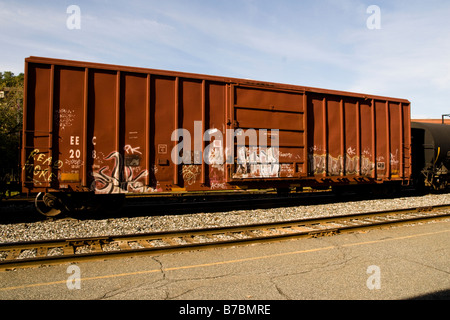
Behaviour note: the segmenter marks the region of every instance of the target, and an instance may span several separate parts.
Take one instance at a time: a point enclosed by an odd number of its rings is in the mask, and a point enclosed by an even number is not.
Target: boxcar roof
[[[277,83],[270,82],[219,76],[208,75],[184,72],[173,71],[139,67],[135,67],[98,63],[70,60],[58,59],[42,57],[31,56],[25,59],[25,62],[41,64],[49,64],[72,67],[87,68],[118,71],[132,73],[139,73],[175,77],[212,81],[221,82],[227,82],[257,86],[272,87],[275,89],[281,89],[299,91],[315,92],[318,93],[359,98],[381,100],[385,100],[410,104],[410,101],[406,99],[381,96],[368,94],[334,90],[311,87],[297,85]]]

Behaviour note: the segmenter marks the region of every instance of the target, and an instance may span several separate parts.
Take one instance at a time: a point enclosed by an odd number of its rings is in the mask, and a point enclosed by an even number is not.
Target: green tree
[[[0,72],[0,180],[4,187],[6,183],[13,181],[17,181],[20,173],[19,165],[20,141],[22,128],[23,110],[23,100],[24,74],[22,73],[16,76],[11,72],[7,71],[5,72]]]

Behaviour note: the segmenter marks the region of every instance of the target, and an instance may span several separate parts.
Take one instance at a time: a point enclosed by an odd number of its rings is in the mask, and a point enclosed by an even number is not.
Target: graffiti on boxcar
[[[182,168],[182,174],[184,182],[188,185],[192,185],[196,183],[199,176],[200,176],[201,172],[201,166],[197,165],[183,165]]]
[[[398,158],[398,155],[399,151],[397,148],[395,154],[391,153],[390,154],[390,158],[391,174],[394,175],[398,175],[400,170],[399,171],[399,166],[400,162]]]
[[[335,157],[328,155],[328,171],[330,175],[334,176],[338,176],[343,174],[343,159],[342,155]]]
[[[375,166],[374,162],[372,162],[370,158],[363,156],[361,159],[361,175],[366,176],[371,176]]]
[[[322,148],[318,146],[314,145],[309,148],[308,159],[308,171],[311,175],[324,173],[326,170],[326,156],[325,154],[321,154],[322,150]]]
[[[345,168],[346,174],[351,175],[360,173],[359,172],[359,165],[360,157],[356,156],[352,156],[348,154],[347,153],[346,159],[346,163]]]
[[[362,153],[361,160],[361,175],[366,176],[371,176],[375,168],[375,162],[371,160],[373,155],[370,149],[366,148]]]
[[[210,165],[208,178],[211,190],[212,189],[219,189],[226,188],[226,182],[223,180],[225,179],[224,170],[225,165],[221,164],[217,164],[215,165]]]
[[[338,176],[344,174],[344,157],[341,155],[334,157],[329,154],[311,153],[308,155],[309,161],[309,172],[314,175],[327,173],[327,175],[334,176]],[[370,158],[371,153],[367,149],[363,151],[361,157],[358,156],[355,149],[351,147],[347,149],[347,153],[345,157],[345,175],[359,174],[366,176],[370,176],[375,168],[375,164]],[[315,147],[310,148],[310,152],[321,151],[321,147]]]
[[[289,153],[285,153],[280,151],[279,153],[279,157],[282,158],[286,158],[291,159],[293,158],[293,154],[288,152]],[[298,157],[299,157],[299,155],[295,156]]]
[[[55,172],[59,170],[63,167],[64,163],[60,160],[54,161],[52,157],[45,154],[38,149],[34,149],[29,155],[22,168],[23,171],[25,171],[26,181],[32,181],[37,184],[41,184],[43,182],[50,182],[58,178]]]
[[[207,156],[206,163],[209,163],[211,170],[216,169],[222,172],[224,172],[224,155],[220,140],[215,140],[212,144],[208,146],[206,151],[208,152]]]
[[[356,156],[348,156],[347,154],[346,161],[346,167],[345,171],[347,175],[357,174],[361,174],[363,176],[371,176],[375,165],[371,160],[371,159],[365,156],[360,157]],[[358,168],[361,166],[361,169]]]
[[[98,172],[93,172],[92,174],[94,178],[93,187],[94,191],[103,194],[126,193],[135,193],[146,192],[145,183],[141,180],[148,175],[148,170],[143,170],[135,174],[135,169],[131,166],[125,164],[123,157],[119,152],[113,151],[103,160],[114,160],[114,165],[112,169],[107,166],[102,167]]]
[[[360,157],[356,154],[356,148],[348,147],[347,152],[345,160],[345,171],[347,175],[351,175],[360,173],[359,172],[359,161]]]
[[[212,182],[211,185],[211,189],[226,189],[227,187],[226,183],[224,182]]]
[[[127,154],[138,154],[142,155],[142,152],[139,151],[140,147],[134,147],[134,148],[130,145],[125,145],[124,149]]]
[[[280,167],[280,175],[286,177],[293,177],[295,172],[295,169],[293,165],[291,164],[281,164]]]
[[[341,175],[343,172],[343,158],[341,155],[334,157],[329,154],[309,154],[309,163],[310,167],[309,171],[313,174],[320,174],[327,173],[328,175],[335,176]]]
[[[243,147],[238,147],[237,154],[237,165],[234,177],[245,178],[260,178],[279,177],[280,173],[280,169],[278,149],[277,147],[273,148]]]
[[[79,159],[65,159],[64,163],[72,169],[80,169],[83,165],[84,164],[83,160]]]
[[[55,111],[54,119],[55,123],[61,130],[65,130],[67,128],[72,126],[75,118],[75,110],[61,109]]]

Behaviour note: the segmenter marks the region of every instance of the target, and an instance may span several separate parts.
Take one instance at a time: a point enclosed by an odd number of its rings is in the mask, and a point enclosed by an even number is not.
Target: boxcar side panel
[[[50,187],[52,181],[56,181],[58,177],[55,173],[60,166],[60,164],[55,165],[52,152],[53,142],[51,138],[52,124],[53,94],[54,69],[50,65],[33,64],[27,67],[28,72],[27,77],[28,81],[26,90],[27,96],[24,115],[24,124],[23,147],[25,151],[23,154],[23,170],[22,181],[27,188],[39,187],[44,188]]]
[[[361,153],[360,148],[360,128],[359,105],[357,101],[353,99],[346,101],[344,106],[345,142],[344,148],[345,152],[345,163],[344,167],[345,173],[344,175],[351,176],[360,175],[360,157]]]
[[[389,102],[388,106],[389,124],[389,133],[390,139],[389,144],[390,148],[389,153],[389,164],[390,178],[395,179],[400,178],[402,162],[400,160],[404,152],[402,144],[403,132],[403,124],[401,114],[402,110],[399,104]]]
[[[360,152],[361,150],[360,159],[360,175],[364,177],[375,178],[375,163],[376,159],[375,154],[375,130],[374,109],[370,101],[360,101],[360,123],[361,145]]]
[[[327,164],[327,156],[328,152],[326,139],[327,135],[326,112],[327,110],[325,97],[315,94],[308,94],[308,130],[307,134],[308,140],[308,160],[309,168],[308,172],[309,176],[326,176]]]
[[[389,160],[388,153],[389,147],[388,142],[389,136],[387,131],[388,129],[388,123],[386,103],[381,101],[375,101],[375,122],[376,124],[375,131],[376,149],[375,147],[376,169],[376,177],[380,179],[384,179],[388,171],[389,164],[388,161]]]
[[[147,118],[149,115],[147,105],[147,98],[148,86],[147,75],[130,73],[124,73],[121,80],[120,123],[121,132],[119,136],[119,150],[123,155],[124,174],[123,181],[127,184],[125,188],[127,192],[146,192],[146,187],[148,184],[148,178],[149,174],[148,159],[151,153],[147,141]]]
[[[328,176],[344,176],[344,166],[343,137],[344,132],[343,127],[344,126],[342,116],[343,111],[341,103],[343,102],[341,97],[332,96],[327,98],[326,109],[326,122],[327,130],[326,141],[328,153],[326,159],[325,159],[327,163],[326,170]]]
[[[302,175],[303,167],[306,158],[305,153],[306,148],[304,144],[305,124],[304,92],[300,90],[296,91],[288,91],[275,88],[253,87],[240,85],[234,87],[233,103],[234,119],[232,128],[236,137],[235,145],[236,163],[232,176],[234,180],[264,179],[297,178]],[[245,136],[245,141],[240,139]],[[256,138],[251,142],[251,137]]]
[[[84,121],[85,115],[83,110],[84,96],[85,70],[77,68],[63,67],[56,67],[55,88],[55,102],[53,118],[54,116],[54,132],[58,134],[53,136],[58,139],[56,144],[54,142],[53,157],[62,162],[62,167],[60,168],[59,185],[56,187],[63,188],[73,184],[79,185],[86,171],[84,160],[86,151],[83,146],[83,142],[86,138],[84,130]]]
[[[92,191],[103,194],[209,190],[217,190],[252,187],[277,187],[358,183],[363,182],[408,181],[411,173],[410,103],[405,100],[369,96],[319,89],[157,70],[135,68],[31,57],[26,59],[26,74],[22,174],[24,192],[57,190]]]
[[[373,180],[385,181],[409,179],[409,152],[410,139],[408,119],[409,104],[376,99],[357,98],[324,94],[309,94],[308,113],[309,176],[314,177],[317,182],[324,181],[341,183],[340,177],[352,182]],[[325,177],[332,178],[325,181]]]
[[[202,164],[203,162],[202,156],[203,118],[202,114],[203,96],[204,95],[202,81],[190,79],[182,79],[180,82],[181,97],[180,102],[180,120],[179,127],[187,130],[183,139],[183,156],[184,160],[179,169],[179,187],[187,189],[200,189],[203,183],[202,178],[206,169]],[[189,132],[190,137],[186,137],[187,132]]]
[[[205,187],[214,190],[227,188],[227,162],[232,163],[231,159],[227,160],[227,156],[230,156],[229,150],[226,149],[227,138],[226,133],[227,88],[224,83],[216,82],[211,82],[205,81],[205,100],[203,118],[203,133],[209,132],[203,140],[203,165],[205,168],[205,174],[204,179],[205,183]],[[206,159],[209,164],[204,164]]]
[[[118,103],[119,95],[118,83],[120,83],[120,74],[116,72],[101,70],[90,70],[89,79],[89,94],[88,121],[92,137],[91,141],[92,145],[92,155],[88,169],[91,173],[93,180],[91,187],[98,193],[106,194],[117,193],[127,187],[121,184],[121,179],[123,164],[123,159],[119,145],[120,133],[118,124],[120,111]]]
[[[176,82],[174,78],[155,76],[152,79],[153,87],[151,91],[152,103],[152,113],[154,114],[152,136],[155,149],[155,184],[154,186],[156,191],[169,191],[172,185],[177,183],[174,174],[174,170],[179,170],[171,160],[171,153],[172,149],[176,144],[170,140],[173,131],[178,125],[178,114],[174,115],[178,110],[175,97]]]

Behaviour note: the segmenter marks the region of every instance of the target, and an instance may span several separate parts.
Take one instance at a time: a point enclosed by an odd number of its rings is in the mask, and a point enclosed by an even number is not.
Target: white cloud
[[[349,87],[350,91],[364,92],[410,99],[412,103],[412,114],[427,114],[433,117],[439,117],[441,113],[445,112],[446,104],[450,97],[450,26],[448,19],[450,8],[448,4],[437,6],[422,5],[413,2],[393,7],[380,5],[382,14],[382,30],[354,29],[342,35],[341,41],[348,46],[348,59],[336,60],[337,64],[342,63],[353,76],[353,80]]]
[[[385,95],[411,99],[415,112],[437,116],[448,107],[444,106],[450,98],[450,13],[450,4],[438,0],[425,3],[418,1],[376,1],[381,9],[381,30],[370,30],[366,28],[368,2],[362,0],[286,1],[249,0],[209,1],[202,0],[130,1],[125,4],[117,1],[79,1],[81,16],[81,30],[67,30],[66,25],[68,3],[52,2],[0,2],[0,40],[2,45],[0,69],[23,72],[23,59],[30,54],[68,59],[82,60],[239,77]]]

